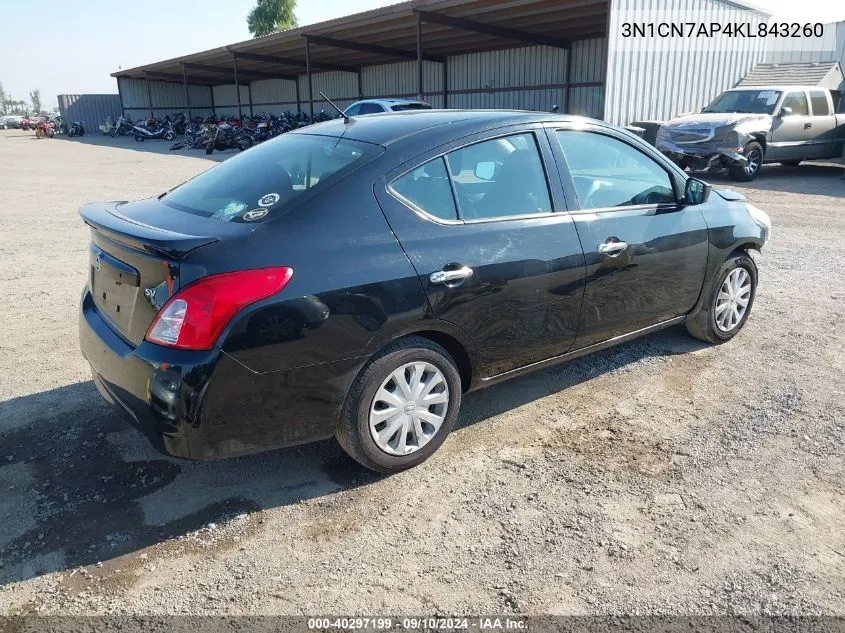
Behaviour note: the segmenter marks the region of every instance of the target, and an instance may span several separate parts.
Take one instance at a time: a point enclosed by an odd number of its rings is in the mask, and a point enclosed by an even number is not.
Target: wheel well
[[[760,246],[753,242],[747,242],[736,247],[731,254],[740,254],[747,255],[749,250],[760,250]]]
[[[755,134],[752,138],[761,145],[765,156],[767,150],[766,139],[766,134]]]
[[[469,388],[472,381],[472,363],[469,355],[463,344],[457,339],[448,334],[438,331],[420,331],[413,334],[427,338],[444,348],[453,358],[457,366],[459,374],[461,378],[462,391],[466,392]]]

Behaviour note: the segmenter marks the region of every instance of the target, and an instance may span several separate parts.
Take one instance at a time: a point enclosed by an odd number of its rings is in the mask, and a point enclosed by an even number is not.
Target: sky
[[[228,0],[209,12],[209,7],[218,3],[202,0],[146,0],[140,5],[129,6],[113,0],[85,0],[68,5],[67,0],[38,0],[38,15],[53,17],[49,19],[22,22],[6,11],[0,18],[0,82],[11,98],[29,100],[29,92],[35,88],[40,89],[45,110],[50,110],[57,102],[56,94],[117,93],[116,80],[109,75],[115,71],[250,39],[245,19],[256,0]],[[774,13],[776,19],[827,22],[845,20],[845,2],[830,0],[750,0],[754,5]],[[299,0],[296,11],[300,26],[393,4],[395,0]]]

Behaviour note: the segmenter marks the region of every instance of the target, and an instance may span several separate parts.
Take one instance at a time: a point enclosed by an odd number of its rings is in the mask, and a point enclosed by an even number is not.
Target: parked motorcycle
[[[67,137],[80,136],[84,136],[85,132],[84,127],[82,122],[78,121],[73,121],[75,122],[71,122],[69,126],[67,126]]]
[[[114,124],[114,126],[109,130],[109,134],[114,138],[132,133],[134,127],[132,120],[124,115],[121,115]]]
[[[177,137],[168,116],[163,123],[155,119],[149,119],[146,125],[137,124],[132,126],[134,138],[137,142],[142,142],[149,139],[163,139],[171,141]]]

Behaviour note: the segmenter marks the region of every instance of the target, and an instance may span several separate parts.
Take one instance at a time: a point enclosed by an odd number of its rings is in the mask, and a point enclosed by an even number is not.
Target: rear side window
[[[497,218],[551,212],[552,208],[545,172],[536,141],[532,133],[522,133],[477,143],[447,154],[448,167],[453,179],[462,220]]]
[[[451,186],[444,162],[444,158],[440,157],[431,161],[396,179],[390,186],[393,191],[412,205],[433,216],[445,220],[457,220],[457,212]]]
[[[289,133],[263,143],[221,163],[164,195],[161,199],[164,204],[186,212],[223,221],[252,222],[267,219],[285,208],[287,204],[308,191],[329,185],[379,153],[382,149],[376,145],[341,138],[293,133]]]
[[[813,90],[809,92],[814,117],[815,116],[826,116],[831,114],[828,104],[827,96],[824,91]]]
[[[654,160],[639,150],[613,137],[587,131],[559,130],[557,135],[566,158],[568,168],[574,182],[581,209],[593,209],[639,205],[675,203],[675,195],[668,172]]]
[[[433,107],[431,105],[423,103],[403,103],[392,106],[392,111],[420,110],[418,109],[430,109]]]
[[[801,92],[791,92],[786,95],[782,104],[781,109],[788,107],[792,108],[792,114],[805,116],[809,114],[808,105],[805,93]]]
[[[381,105],[373,103],[362,103],[360,107],[358,114],[362,115],[369,114],[385,112]]]

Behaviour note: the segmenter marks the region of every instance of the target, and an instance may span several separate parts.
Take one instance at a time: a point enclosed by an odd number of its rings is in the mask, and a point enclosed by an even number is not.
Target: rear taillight
[[[220,274],[202,278],[190,284],[170,298],[152,322],[145,336],[146,340],[164,346],[183,349],[204,350],[212,348],[225,327],[240,310],[251,304],[271,296],[284,288],[293,276],[293,269],[288,267],[273,267]]]

